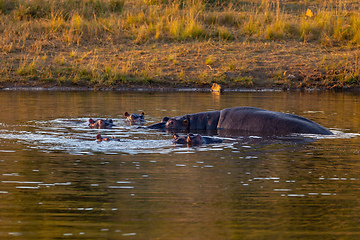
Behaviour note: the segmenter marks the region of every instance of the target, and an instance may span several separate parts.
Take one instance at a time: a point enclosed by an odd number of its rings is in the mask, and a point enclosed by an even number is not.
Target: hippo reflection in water
[[[306,118],[300,116],[284,113],[272,111],[251,107],[234,107],[217,111],[203,112],[170,118],[164,118],[162,122],[148,126],[147,128],[153,128],[158,129],[162,128],[180,130],[214,130],[218,129],[229,130],[234,134],[237,132],[268,134],[273,135],[285,135],[295,133],[311,134],[332,135],[333,133],[324,127]]]
[[[186,136],[179,136],[178,134],[174,134],[173,137],[173,143],[178,144],[196,145],[207,144],[217,143],[221,143],[224,142],[220,139],[211,137],[202,136],[198,134],[191,134],[191,133]]]
[[[100,119],[94,120],[91,118],[90,117],[88,126],[91,128],[101,129],[110,128],[113,126],[114,126],[112,119],[105,118],[107,119],[103,120],[105,119]]]
[[[141,112],[141,114],[138,114],[134,113],[130,114],[127,112],[125,112],[124,115],[126,118],[126,123],[130,125],[139,124],[143,124],[145,122],[144,115],[145,115],[144,112]]]

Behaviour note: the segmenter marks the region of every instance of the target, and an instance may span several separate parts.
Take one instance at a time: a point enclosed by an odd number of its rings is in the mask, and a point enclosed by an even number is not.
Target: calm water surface
[[[360,95],[353,93],[323,93],[277,92],[227,93],[220,95],[205,93],[132,93],[110,92],[0,92],[0,239],[318,239],[360,239],[360,158],[359,153],[360,111]],[[300,115],[315,121],[332,130],[336,134],[330,137],[316,136],[301,136],[281,137],[269,139],[258,136],[226,137],[223,143],[195,147],[173,146],[170,133],[137,128],[125,124],[123,115],[125,111],[138,113],[145,111],[146,125],[160,121],[165,116],[174,116],[204,111],[221,109],[236,106],[251,106]],[[89,129],[86,124],[89,118],[111,117],[116,125],[113,129],[99,130]],[[104,136],[120,138],[120,142],[95,142],[95,135],[100,132]]]

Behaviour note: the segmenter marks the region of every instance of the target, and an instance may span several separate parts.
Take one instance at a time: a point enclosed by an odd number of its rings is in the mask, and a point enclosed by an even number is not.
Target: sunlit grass
[[[254,83],[254,79],[251,77],[236,77],[234,80],[234,82],[238,83],[245,87],[249,87],[253,85]]]
[[[31,59],[33,60],[26,58],[28,57],[24,57],[24,59],[22,59],[18,68],[16,72],[20,75],[22,76],[25,75],[31,75],[35,74],[36,70],[36,64],[38,60],[37,58]]]
[[[213,38],[231,40],[235,39],[239,36],[246,36],[254,38],[275,40],[290,38],[302,40],[323,42],[323,36],[327,41],[359,44],[359,19],[358,6],[347,7],[344,3],[328,7],[329,2],[317,3],[316,15],[312,17],[305,17],[306,7],[300,4],[289,12],[284,5],[280,5],[280,1],[251,1],[241,4],[231,1],[222,1],[218,8],[206,1],[196,0],[171,1],[149,0],[127,2],[123,0],[54,0],[0,0],[1,21],[8,24],[0,26],[3,35],[5,28],[14,33],[29,32],[28,38],[36,37],[40,34],[48,38],[60,40],[65,43],[81,44],[99,38],[107,38],[113,36],[120,36],[125,39],[131,38],[137,43],[160,40],[192,40]],[[18,36],[7,34],[8,42],[15,42]]]
[[[213,65],[214,64],[214,60],[213,56],[209,56],[205,61],[205,64],[209,66]]]

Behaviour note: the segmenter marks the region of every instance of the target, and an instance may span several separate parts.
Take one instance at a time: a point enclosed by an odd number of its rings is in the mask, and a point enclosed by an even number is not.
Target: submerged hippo
[[[176,134],[173,135],[173,143],[178,144],[197,145],[205,144],[218,143],[222,143],[222,140],[217,138],[209,137],[202,136],[198,134],[191,134],[191,133],[186,136],[180,136]]]
[[[315,134],[332,135],[333,133],[324,127],[306,118],[295,115],[272,111],[251,107],[234,107],[216,111],[203,112],[170,118],[164,118],[163,122],[148,126],[148,128],[161,128],[181,130],[213,130],[217,129],[230,130],[234,134],[238,131],[244,133],[255,133],[275,135],[285,135],[293,133]]]
[[[169,117],[165,117],[161,120],[163,121],[161,122],[147,126],[146,128],[155,129],[161,129],[165,128],[165,126],[167,122],[170,118]]]
[[[126,118],[126,123],[130,124],[131,125],[137,124],[141,124],[145,122],[144,115],[145,115],[144,112],[141,112],[141,114],[138,114],[134,113],[130,114],[127,112],[125,112],[124,115]]]
[[[113,126],[114,126],[112,119],[105,118],[107,119],[103,120],[105,119],[100,119],[94,120],[91,118],[90,117],[88,126],[91,128],[101,129],[110,128]]]
[[[105,141],[120,141],[120,139],[116,139],[112,137],[108,138],[110,137],[102,137],[101,134],[97,134],[96,139],[98,142]]]

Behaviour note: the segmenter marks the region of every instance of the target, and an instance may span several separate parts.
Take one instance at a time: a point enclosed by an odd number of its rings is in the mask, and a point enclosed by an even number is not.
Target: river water
[[[360,158],[359,154],[360,112],[360,93],[290,92],[238,92],[219,94],[191,92],[72,92],[12,91],[0,93],[0,239],[250,239],[360,239]],[[145,112],[146,125],[158,122],[165,116],[177,116],[190,113],[222,109],[236,106],[252,106],[304,116],[330,129],[335,136],[297,136],[266,138],[259,136],[225,137],[223,143],[190,147],[173,145],[171,133],[126,125],[123,115],[125,111],[136,113]],[[99,130],[87,128],[87,120],[91,118],[112,118],[116,126],[111,129]],[[96,143],[95,136],[99,133],[121,139],[116,141]]]

